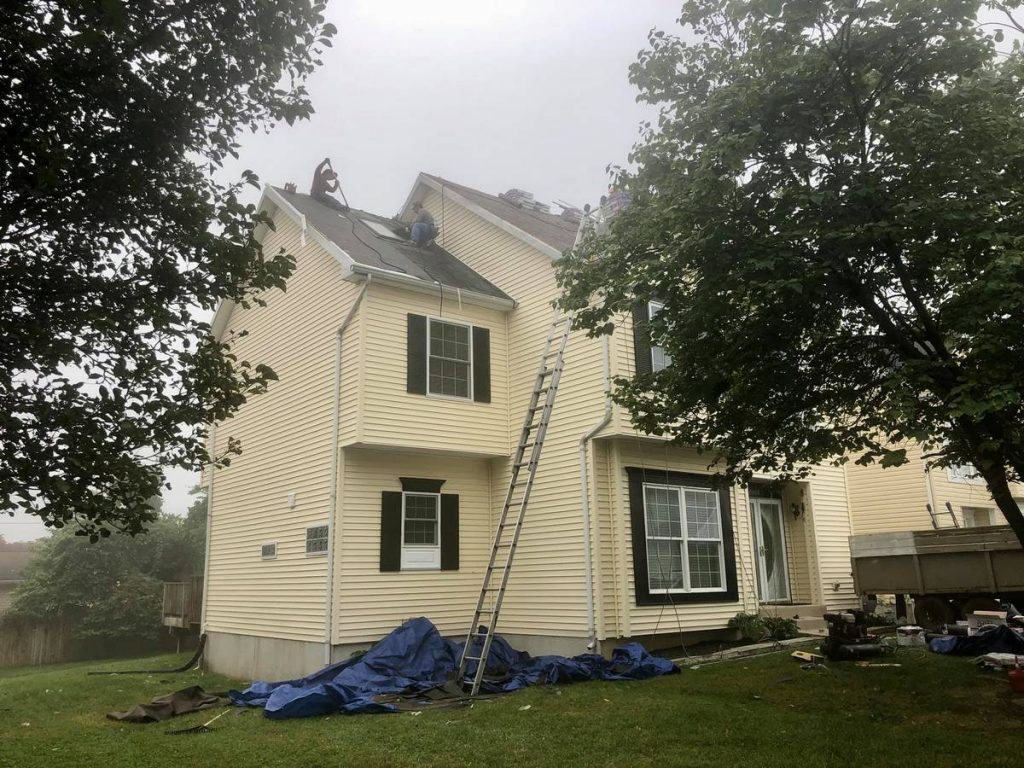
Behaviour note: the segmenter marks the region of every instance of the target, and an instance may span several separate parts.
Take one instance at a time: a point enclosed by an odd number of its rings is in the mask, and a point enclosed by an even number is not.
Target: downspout
[[[605,406],[603,417],[597,424],[581,436],[579,443],[579,449],[582,513],[584,536],[584,561],[586,576],[586,586],[588,649],[592,651],[597,648],[594,587],[594,577],[592,557],[592,543],[590,509],[590,488],[587,455],[587,445],[595,435],[611,422],[613,412],[610,391],[611,386],[609,340],[607,334],[603,340],[603,374],[606,387]]]
[[[207,613],[209,589],[209,579],[213,502],[214,480],[214,470],[215,462],[213,458],[216,447],[215,439],[216,429],[216,424],[211,425],[208,443],[209,447],[208,452],[210,458],[209,467],[209,474],[207,490],[207,512],[203,583],[203,596],[201,612],[201,634],[205,634],[207,630]]]
[[[337,510],[340,430],[341,368],[343,334],[353,319],[363,299],[372,280],[372,275],[367,275],[364,283],[348,313],[336,332],[333,390],[331,443],[331,464],[329,500],[330,518],[328,531],[327,568],[325,591],[325,613],[324,664],[331,664],[333,624],[333,590],[336,530],[338,526]]]

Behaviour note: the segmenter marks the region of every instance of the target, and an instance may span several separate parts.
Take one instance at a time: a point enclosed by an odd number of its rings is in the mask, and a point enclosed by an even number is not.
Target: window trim
[[[319,557],[327,555],[330,545],[330,524],[325,522],[305,527],[305,557]],[[323,550],[310,551],[309,547],[310,541],[309,532],[318,528],[326,528],[326,534],[322,539],[327,543]]]
[[[457,401],[475,401],[474,382],[474,360],[473,325],[465,322],[431,315],[427,315],[426,340],[426,397]],[[430,380],[431,346],[431,326],[434,322],[465,327],[468,333],[468,349],[469,353],[467,379],[467,395],[463,396],[432,392]],[[464,364],[468,362],[438,355],[438,359]]]
[[[265,542],[260,545],[261,549],[260,552],[261,560],[273,560],[277,559],[278,549],[278,544],[275,540],[274,542]],[[264,550],[267,547],[273,547],[273,554],[267,555]]]
[[[683,589],[663,588],[651,588],[648,557],[647,590],[650,595],[683,595],[707,593],[723,593],[727,592],[724,544],[724,528],[722,520],[721,500],[717,494],[709,488],[690,485],[681,485],[666,483],[656,483],[642,482],[642,488],[644,515],[645,547],[649,553],[647,542],[652,540],[661,541],[680,542],[682,561]],[[647,488],[670,490],[676,492],[679,503],[681,532],[681,537],[651,536],[648,529],[647,508]],[[686,491],[708,494],[714,498],[720,537],[714,539],[708,538],[690,538],[687,527],[685,495]],[[691,576],[689,566],[689,549],[688,545],[690,541],[701,542],[716,542],[719,548],[719,571],[721,587],[702,587],[694,588],[690,586]]]
[[[682,605],[694,603],[711,603],[725,605],[738,605],[739,597],[733,519],[732,488],[728,486],[713,488],[711,475],[683,471],[651,469],[626,465],[627,490],[630,544],[632,552],[633,601],[636,606]],[[718,493],[725,575],[725,591],[700,591],[685,593],[650,593],[647,580],[648,568],[645,534],[646,528],[642,486],[644,482],[688,486]]]
[[[441,569],[441,492],[411,491],[402,490],[402,502],[400,536],[400,571],[433,571]],[[406,544],[405,539],[406,509],[406,501],[409,496],[430,497],[435,500],[435,516],[436,544],[432,545],[416,544]],[[428,565],[407,565],[405,559],[406,550],[421,552],[432,551],[435,556],[432,563]]]
[[[648,349],[649,360],[652,373],[656,373],[671,366],[671,356],[667,354],[662,346],[654,344],[652,339]],[[665,307],[664,302],[653,300],[647,301],[647,312],[648,324],[652,320],[654,316],[662,311]],[[655,350],[660,351],[663,357],[668,358],[669,362],[664,366],[660,368],[656,368],[654,358]],[[657,311],[652,310],[657,306]]]

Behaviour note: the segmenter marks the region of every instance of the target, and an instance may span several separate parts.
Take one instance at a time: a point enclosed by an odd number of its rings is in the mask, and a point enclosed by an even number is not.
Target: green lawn
[[[830,671],[804,671],[785,654],[705,666],[671,677],[636,683],[590,683],[559,687],[540,687],[461,709],[426,711],[421,714],[343,716],[275,722],[255,710],[234,710],[216,722],[213,734],[167,737],[166,730],[200,724],[213,715],[199,712],[165,724],[129,725],[105,720],[104,714],[196,682],[216,692],[234,684],[225,678],[195,674],[87,677],[86,670],[170,666],[186,657],[169,656],[104,665],[95,663],[0,671],[0,767],[97,766],[101,768],[161,766],[416,766],[510,765],[521,766],[801,766],[1000,766],[1022,765],[1024,706],[1012,703],[1005,678],[977,671],[967,660],[939,657],[915,650],[896,655],[901,668],[862,668],[833,664]]]

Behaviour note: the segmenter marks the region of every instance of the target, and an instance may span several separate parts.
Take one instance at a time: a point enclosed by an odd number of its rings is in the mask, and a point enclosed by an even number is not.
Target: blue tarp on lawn
[[[428,618],[417,618],[404,623],[361,656],[331,665],[303,679],[276,683],[256,682],[243,692],[231,691],[229,695],[236,704],[263,708],[267,717],[278,719],[313,716],[339,712],[351,714],[398,711],[396,704],[375,702],[377,695],[423,692],[448,682],[457,671],[463,644],[443,638]],[[597,654],[585,654],[570,658],[555,656],[532,657],[514,649],[499,635],[493,639],[487,662],[487,675],[501,676],[500,683],[484,683],[485,692],[515,691],[528,685],[593,680],[634,680],[676,673],[680,670],[669,660],[652,656],[637,642],[616,648],[610,661]]]
[[[978,656],[993,652],[1010,653],[1024,655],[1024,638],[1007,626],[999,626],[971,636],[942,636],[933,638],[929,644],[929,649],[933,652],[944,654],[968,656]]]

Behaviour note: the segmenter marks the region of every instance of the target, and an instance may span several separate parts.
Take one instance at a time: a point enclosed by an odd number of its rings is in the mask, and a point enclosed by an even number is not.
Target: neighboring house
[[[509,478],[511,461],[558,294],[553,263],[574,241],[578,224],[421,173],[400,215],[408,222],[412,203],[420,200],[438,222],[436,245],[420,250],[400,239],[389,220],[354,210],[344,215],[303,195],[267,187],[260,205],[274,220],[274,229],[257,232],[269,254],[283,247],[298,258],[286,291],[270,291],[263,307],[222,306],[214,321],[214,334],[230,342],[238,359],[269,364],[281,379],[214,430],[215,451],[223,451],[229,438],[240,439],[243,451],[228,467],[206,473],[211,509],[203,625],[210,669],[241,677],[283,678],[303,674],[368,646],[409,617],[428,616],[446,635],[466,635]],[[777,495],[765,485],[712,491],[706,457],[632,430],[628,416],[605,396],[612,378],[671,362],[625,317],[613,337],[598,340],[574,331],[498,628],[515,646],[534,652],[580,653],[593,642],[603,652],[627,637],[658,647],[718,635],[733,615],[769,604],[793,605],[778,612],[820,615],[822,607],[854,606],[848,543],[850,528],[843,468],[821,467],[810,481],[788,483]]]
[[[999,511],[984,481],[970,465],[946,468],[928,468],[920,444],[908,444],[908,462],[898,467],[881,468],[878,464],[860,466],[850,463],[846,468],[853,532],[859,534],[922,530],[957,526],[966,527],[1006,525],[1005,518]],[[1011,490],[1019,506],[1024,507],[1024,485],[1012,484]]]
[[[10,544],[0,541],[0,617],[9,611],[12,600],[11,595],[16,587],[23,579],[22,573],[32,557],[32,551],[28,545],[20,544]]]

